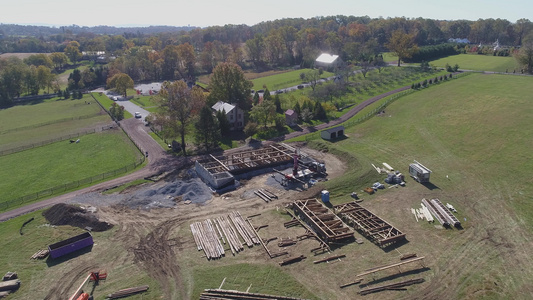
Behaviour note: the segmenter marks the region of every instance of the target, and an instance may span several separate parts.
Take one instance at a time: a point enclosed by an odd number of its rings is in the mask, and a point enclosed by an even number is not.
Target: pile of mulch
[[[44,212],[43,215],[51,225],[68,225],[85,229],[89,228],[93,231],[105,231],[112,228],[114,226],[109,223],[100,221],[95,215],[96,214],[87,211],[79,207],[67,204],[61,203],[53,206]]]

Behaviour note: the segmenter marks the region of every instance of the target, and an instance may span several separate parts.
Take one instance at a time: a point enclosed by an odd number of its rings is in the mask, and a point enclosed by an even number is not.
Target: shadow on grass
[[[343,136],[328,140],[329,142],[334,143],[348,139],[348,137],[344,135]]]
[[[48,257],[46,261],[47,266],[50,267],[60,264],[69,260],[77,257],[91,252],[93,247],[93,245],[90,246],[79,250],[78,250],[63,256],[54,259],[49,256]]]
[[[428,189],[431,190],[439,189],[440,191],[440,188],[434,184],[430,182],[425,182],[427,183],[420,183]]]
[[[368,282],[364,284],[359,285],[360,288],[363,288],[368,287],[372,285],[381,283],[399,278],[406,276],[419,274],[430,270],[430,268],[428,267],[423,267],[416,269],[391,275],[377,279],[372,278],[373,280]]]

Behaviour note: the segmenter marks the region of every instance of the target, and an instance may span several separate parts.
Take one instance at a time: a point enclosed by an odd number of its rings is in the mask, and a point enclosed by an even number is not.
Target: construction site
[[[122,194],[137,195],[124,198],[112,205],[102,206],[83,197],[84,208],[61,205],[43,213],[52,224],[77,226],[82,232],[34,251],[31,259],[45,261],[51,266],[49,272],[64,270],[50,291],[41,296],[45,299],[111,299],[127,297],[131,299],[153,299],[158,292],[168,299],[311,299],[318,290],[308,285],[309,293],[300,291],[260,292],[254,289],[254,280],[241,279],[245,286],[236,286],[232,271],[217,279],[217,283],[203,284],[201,292],[193,297],[182,292],[187,279],[182,269],[213,268],[243,264],[274,266],[299,282],[317,282],[317,286],[328,290],[328,296],[319,293],[321,298],[350,299],[354,294],[399,296],[398,291],[414,290],[409,286],[423,284],[430,269],[427,256],[411,245],[410,226],[398,218],[398,211],[381,201],[393,201],[390,197],[402,199],[411,195],[408,188],[387,189],[386,197],[374,196],[385,193],[376,186],[371,188],[375,193],[362,200],[363,190],[336,199],[336,206],[330,202],[330,194],[319,182],[340,177],[347,171],[344,162],[336,156],[297,145],[271,144],[262,147],[200,157],[194,164],[194,171],[213,193],[211,199],[200,202],[178,201],[172,206],[152,206],[143,201],[142,212],[124,203],[133,202],[142,195],[152,195],[152,191],[168,190],[169,184],[179,178],[130,189]],[[424,200],[425,206],[434,217],[445,225],[459,227],[457,218],[436,199]],[[120,262],[130,261],[130,267],[143,269],[152,280],[137,281],[124,287],[115,283],[122,279]],[[399,186],[406,178],[387,164],[386,172],[379,172],[382,182],[390,188]],[[117,251],[103,236],[110,237],[128,251]],[[180,195],[165,191],[164,198],[177,199]],[[362,257],[371,268],[361,268],[358,263]],[[426,210],[414,210],[418,221]],[[158,202],[160,198],[145,198]],[[120,260],[108,260],[109,255]],[[189,178],[192,174],[181,172]],[[324,279],[321,274],[331,274]],[[186,190],[172,189],[179,193]]]

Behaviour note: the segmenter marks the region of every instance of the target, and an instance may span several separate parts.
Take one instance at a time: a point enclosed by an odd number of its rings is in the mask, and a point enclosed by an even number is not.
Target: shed
[[[81,234],[53,244],[49,245],[48,248],[50,252],[50,258],[57,258],[87,247],[91,246],[94,244],[92,236],[89,231]]]
[[[321,137],[326,140],[330,140],[338,138],[344,136],[344,130],[345,130],[344,126],[336,126],[338,127],[334,127],[321,131]]]
[[[285,113],[286,124],[289,126],[293,126],[297,124],[298,118],[298,113],[291,109],[288,109]]]
[[[412,178],[418,182],[422,183],[429,182],[430,178],[430,174],[433,172],[431,170],[415,160],[414,163],[410,164],[409,169],[409,173]]]

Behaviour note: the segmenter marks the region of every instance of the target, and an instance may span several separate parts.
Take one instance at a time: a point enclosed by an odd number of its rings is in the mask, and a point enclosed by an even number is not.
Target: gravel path
[[[119,178],[97,184],[93,186],[82,189],[38,202],[0,214],[0,222],[37,210],[48,207],[58,203],[68,202],[79,196],[84,194],[97,192],[133,181],[180,168],[190,164],[193,158],[185,157],[174,157],[166,153],[161,147],[148,133],[149,128],[137,119],[133,118],[121,121],[121,126],[142,150],[144,152],[148,151],[148,165],[142,169]],[[355,115],[369,105],[379,100],[399,92],[409,89],[409,85],[371,98],[355,106],[348,112],[339,118],[316,126],[305,127],[302,131],[297,131],[272,139],[274,141],[281,141],[341,124]]]

